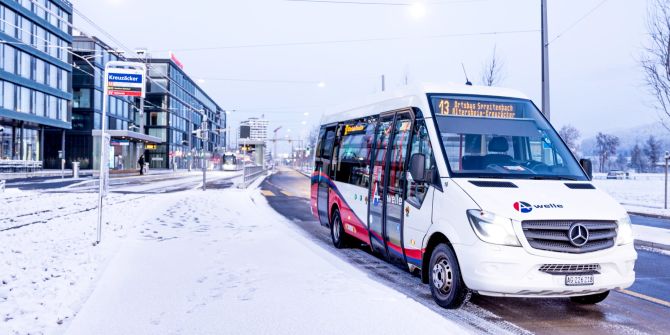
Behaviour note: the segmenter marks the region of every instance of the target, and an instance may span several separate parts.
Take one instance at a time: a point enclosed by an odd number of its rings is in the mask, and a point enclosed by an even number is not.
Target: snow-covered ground
[[[95,239],[95,194],[69,194],[65,193],[45,194],[34,192],[23,192],[13,189],[0,197],[0,279],[0,334],[48,334],[61,333],[67,323],[75,314],[90,293],[111,255],[115,253],[136,222],[141,222],[165,202],[155,198],[113,195],[109,198],[103,235],[104,243],[94,248],[92,244]],[[27,225],[17,229],[6,229],[18,225]]]
[[[614,180],[598,179],[594,179],[593,183],[599,188],[607,192],[624,206],[628,211],[633,212],[656,215],[670,216],[670,210],[663,209],[664,205],[664,182],[663,175],[654,174],[648,175],[636,175],[634,179]]]
[[[0,196],[0,230],[10,227],[12,218],[30,225],[0,232],[0,334],[263,334],[267,333],[324,334],[436,332],[461,333],[468,332],[413,300],[379,283],[351,265],[315,245],[269,207],[258,191],[231,188],[226,190],[190,191],[167,194],[111,194],[107,208],[102,244],[94,247],[95,227],[94,193],[46,193],[13,191]],[[29,212],[41,212],[33,215],[21,216]]]

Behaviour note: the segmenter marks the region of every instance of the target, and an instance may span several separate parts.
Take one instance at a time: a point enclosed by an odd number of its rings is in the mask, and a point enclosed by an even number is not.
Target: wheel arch
[[[329,227],[332,223],[332,220],[334,212],[337,210],[339,211],[339,206],[337,202],[333,202],[330,207],[329,212],[328,223],[329,221]]]
[[[435,247],[442,243],[446,244],[453,249],[451,243],[447,237],[443,233],[439,232],[434,232],[430,237],[427,244],[422,256],[421,269],[421,279],[423,283],[428,284],[429,280],[428,279],[430,258]]]

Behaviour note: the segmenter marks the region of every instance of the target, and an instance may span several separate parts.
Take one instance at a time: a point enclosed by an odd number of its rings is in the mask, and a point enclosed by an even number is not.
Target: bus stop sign
[[[108,95],[113,96],[145,97],[145,75],[144,71],[137,69],[111,68],[107,71],[106,81]]]

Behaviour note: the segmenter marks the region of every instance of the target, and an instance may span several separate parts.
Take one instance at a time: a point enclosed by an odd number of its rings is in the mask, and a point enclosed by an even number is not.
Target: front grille
[[[617,223],[614,221],[589,221],[567,220],[523,221],[522,226],[525,236],[531,247],[535,249],[568,253],[586,253],[606,249],[614,246],[617,234]],[[583,246],[575,246],[570,242],[569,233],[570,228],[576,224],[581,224],[588,230],[589,236],[588,240]]]
[[[556,275],[571,274],[599,274],[601,267],[599,264],[543,264],[539,269],[540,272],[544,272],[550,274]]]

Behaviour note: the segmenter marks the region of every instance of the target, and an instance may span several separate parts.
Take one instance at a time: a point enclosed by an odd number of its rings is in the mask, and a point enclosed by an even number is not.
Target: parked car
[[[613,170],[608,173],[606,178],[609,179],[628,179],[629,177],[629,173],[624,171],[618,170]]]

